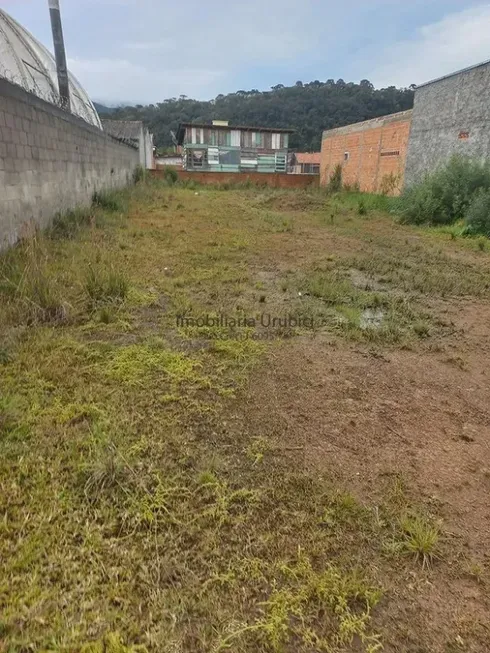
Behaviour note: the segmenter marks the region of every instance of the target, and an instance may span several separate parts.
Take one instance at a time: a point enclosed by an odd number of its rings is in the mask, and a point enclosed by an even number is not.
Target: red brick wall
[[[406,155],[411,123],[411,110],[324,132],[322,142],[320,173],[320,185],[327,185],[337,165],[342,164],[342,179],[344,184],[353,186],[358,185],[363,192],[399,194],[403,186]],[[349,152],[349,158],[345,159],[345,152]]]
[[[209,172],[195,172],[176,170],[180,180],[191,180],[201,184],[218,184],[227,183],[238,184],[250,182],[254,184],[263,185],[278,188],[303,188],[311,186],[318,186],[319,182],[319,177],[315,175],[300,175],[273,173],[259,173],[255,172],[245,173]],[[154,177],[163,177],[164,171],[159,169],[151,172]]]

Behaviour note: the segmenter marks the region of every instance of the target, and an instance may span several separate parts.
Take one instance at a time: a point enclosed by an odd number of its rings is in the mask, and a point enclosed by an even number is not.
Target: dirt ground
[[[1,264],[0,287],[5,309],[0,318],[0,490],[0,652],[128,653],[319,652],[484,653],[490,650],[490,245],[439,231],[402,226],[374,200],[364,198],[367,214],[358,212],[358,194],[326,196],[317,191],[180,189],[156,182],[140,186],[127,197],[127,212],[91,215],[90,226],[67,238],[25,245]],[[307,318],[310,323],[263,325],[261,316]],[[255,319],[255,324],[229,326],[220,319]],[[217,321],[206,325],[176,320],[207,316]]]
[[[429,575],[421,577],[410,570],[400,568],[398,574],[384,580],[391,598],[381,619],[386,636],[384,640],[385,651],[490,651],[490,601],[487,576],[490,563],[490,402],[490,303],[469,297],[432,297],[428,294],[417,298],[449,330],[412,348],[388,348],[341,342],[326,331],[285,341],[251,382],[241,413],[243,422],[252,433],[268,432],[279,447],[293,451],[290,462],[315,474],[326,475],[366,504],[377,505],[393,479],[401,480],[407,493],[430,506],[444,525],[444,554]],[[273,309],[280,310],[281,300],[274,288],[276,279],[285,272],[279,258],[297,255],[301,264],[322,252],[322,256],[346,257],[361,250],[367,239],[380,245],[380,227],[384,232],[401,228],[391,225],[367,224],[375,239],[364,233],[328,234],[328,241],[309,231],[301,232],[301,243],[273,252],[281,271],[277,274],[261,269],[259,259],[252,276],[266,281]],[[472,252],[450,247],[445,253],[449,258],[484,265],[488,274],[488,261]],[[424,236],[406,230],[403,246],[424,240]],[[369,285],[378,291],[382,286],[371,276]],[[363,284],[365,275],[354,271]]]
[[[340,486],[354,493],[361,501],[375,505],[393,476],[404,479],[409,492],[434,506],[444,523],[447,534],[445,562],[438,562],[428,578],[414,580],[412,571],[399,570],[409,588],[408,593],[398,577],[391,579],[391,590],[400,602],[389,620],[390,645],[385,641],[386,651],[442,650],[447,634],[462,624],[488,620],[489,603],[486,585],[477,583],[470,577],[470,564],[488,568],[490,508],[488,502],[490,483],[490,426],[488,402],[488,377],[483,369],[462,372],[440,355],[427,356],[411,352],[393,352],[381,358],[352,347],[338,349],[316,338],[298,341],[285,347],[252,387],[246,416],[259,431],[267,424],[279,444],[305,447],[294,456],[294,464],[334,477]],[[466,642],[460,650],[485,651],[487,644]],[[467,575],[459,566],[467,560]],[[405,628],[407,640],[399,641]]]

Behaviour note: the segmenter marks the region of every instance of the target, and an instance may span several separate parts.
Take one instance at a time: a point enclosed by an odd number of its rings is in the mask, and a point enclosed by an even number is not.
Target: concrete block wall
[[[462,155],[481,160],[490,159],[490,61],[420,86],[416,89],[410,138],[407,156],[406,171],[406,186],[410,185],[420,180],[425,174],[434,170],[449,160],[453,154]]]
[[[22,235],[28,225],[34,223],[42,228],[47,227],[57,212],[90,203],[95,190],[120,188],[130,183],[135,169],[139,162],[138,150],[117,141],[96,128],[27,92],[6,80],[0,79],[0,249],[16,242]]]
[[[403,186],[406,155],[409,137],[412,111],[410,110],[323,132],[320,168],[320,185],[326,187],[338,163],[342,166],[344,184],[358,185],[363,192],[386,192],[390,194],[398,194]]]

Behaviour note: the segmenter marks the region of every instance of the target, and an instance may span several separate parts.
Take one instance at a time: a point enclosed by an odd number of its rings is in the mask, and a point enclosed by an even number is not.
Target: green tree
[[[103,116],[116,119],[143,120],[155,134],[155,144],[160,148],[170,147],[172,143],[171,131],[176,131],[180,122],[191,121],[209,122],[213,119],[228,119],[233,124],[246,124],[266,127],[291,128],[296,130],[289,143],[292,148],[308,151],[318,151],[321,146],[322,131],[408,109],[413,106],[413,88],[403,89],[392,87],[376,90],[369,80],[363,80],[359,83],[347,83],[342,79],[337,80],[329,79],[324,82],[317,80],[308,83],[299,81],[288,87],[278,84],[269,91],[261,92],[256,89],[238,91],[225,95],[221,94],[210,101],[199,101],[182,95],[178,98],[169,98],[154,105],[121,107]]]

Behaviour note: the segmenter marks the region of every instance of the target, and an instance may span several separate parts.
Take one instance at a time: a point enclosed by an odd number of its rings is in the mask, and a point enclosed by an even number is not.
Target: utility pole
[[[63,108],[68,111],[71,111],[69,83],[65,49],[60,11],[59,0],[49,0],[49,6],[52,30],[54,47],[56,61],[59,91],[60,96]]]

